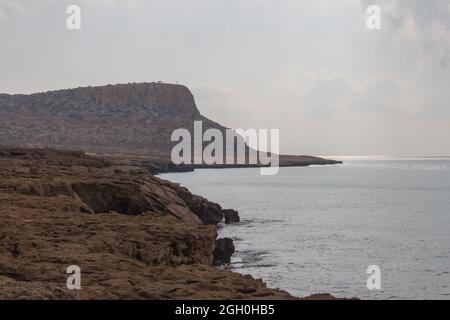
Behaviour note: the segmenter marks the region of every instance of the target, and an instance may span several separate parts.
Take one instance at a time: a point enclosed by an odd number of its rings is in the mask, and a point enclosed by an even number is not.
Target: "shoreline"
[[[247,168],[255,168],[270,167],[257,164],[228,164],[214,165],[200,164],[188,165],[184,164],[178,165],[173,164],[169,156],[136,155],[132,154],[118,154],[114,155],[110,154],[93,153],[92,155],[97,156],[104,157],[112,161],[119,161],[119,163],[142,166],[151,173],[156,175],[162,173],[191,172],[197,169],[224,169]],[[313,166],[334,165],[343,164],[344,161],[327,159],[312,156],[280,155],[280,162],[278,167],[302,167]]]
[[[2,233],[6,234],[0,245],[6,249],[6,255],[0,256],[0,299],[17,299],[25,289],[29,299],[251,299],[259,298],[278,299],[294,299],[284,291],[268,289],[262,281],[223,270],[213,268],[217,224],[222,218],[221,206],[192,194],[185,188],[153,176],[140,167],[119,165],[97,158],[93,158],[77,152],[19,149],[0,149],[1,172],[2,180],[0,184]],[[65,268],[75,264],[87,275],[82,278],[83,288],[78,293],[65,288]]]
[[[171,161],[168,157],[162,157],[155,160],[152,156],[144,155],[138,157],[131,155],[126,156],[122,155],[116,155],[111,157],[114,158],[132,158],[131,162],[135,164],[137,163],[145,168],[154,175],[160,177],[161,174],[178,173],[183,173],[192,172],[196,170],[207,169],[219,170],[220,169],[235,169],[260,168],[263,166],[258,164],[208,165],[204,164],[198,165],[173,165]],[[290,155],[280,155],[280,168],[289,167],[297,167],[320,166],[344,164],[344,162],[340,160],[325,159],[321,157]],[[303,297],[291,296],[295,299],[306,300],[348,300],[349,298],[338,298],[326,293],[318,293]],[[228,224],[221,222],[221,228],[226,228]],[[231,272],[240,274],[246,277],[246,274],[242,274],[227,268]],[[283,290],[279,288],[268,288],[275,290]],[[150,157],[152,160],[149,164],[147,159]],[[216,225],[219,231],[219,224]],[[111,158],[109,154],[107,158]],[[232,209],[226,209],[229,210],[235,211]],[[162,162],[160,158],[164,159]]]
[[[338,298],[327,294],[322,294],[311,294],[310,296],[296,297],[300,299],[322,300],[337,299],[341,299],[345,300],[349,298],[343,297]],[[200,166],[194,169],[210,169],[214,170],[221,169],[238,169],[255,168],[259,168],[259,166],[251,166],[246,165],[242,166],[226,166],[228,167],[220,166],[213,167],[207,166]],[[325,165],[329,165],[340,164],[344,162],[338,161],[330,160],[329,159],[330,163],[324,164],[311,164],[305,165],[299,166],[301,165],[288,166],[290,165],[280,166],[281,167],[304,167],[316,165],[320,166]],[[172,181],[164,175],[165,174],[170,174],[177,173],[181,174],[194,171],[195,170],[189,171],[181,171],[173,170],[175,171],[170,171],[158,173],[158,174],[162,179],[166,179]],[[227,228],[229,224],[222,223],[218,231]],[[231,272],[236,272],[242,274],[246,274],[238,271],[234,271],[231,265],[229,269],[233,271]],[[275,287],[269,285],[269,288],[276,289]],[[214,198],[214,201],[218,201],[220,204],[220,200]],[[180,185],[187,187],[187,185],[181,184]],[[180,182],[173,181],[175,184]],[[232,207],[234,205],[228,204]],[[355,297],[350,299],[356,299]],[[264,278],[261,279],[264,281]]]
[[[4,237],[0,244],[6,253],[0,257],[0,299],[234,299],[299,299],[282,290],[268,288],[261,279],[213,267],[217,240],[217,225],[223,218],[223,209],[217,204],[191,193],[186,188],[154,176],[141,166],[126,165],[99,157],[91,157],[82,152],[47,149],[33,149],[0,147],[0,203],[1,231]],[[65,269],[71,265],[79,265],[82,271],[83,290],[74,292],[65,287],[66,277]],[[309,298],[320,299],[334,299],[328,295],[320,295]]]

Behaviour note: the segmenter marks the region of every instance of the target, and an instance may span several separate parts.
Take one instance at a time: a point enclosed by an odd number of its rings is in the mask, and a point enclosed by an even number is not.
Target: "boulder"
[[[198,204],[194,206],[194,208],[193,212],[197,214],[198,217],[202,220],[205,225],[215,225],[219,223],[219,222],[223,220],[223,213],[221,207],[217,204],[208,201],[204,199],[201,199]]]
[[[235,252],[235,248],[233,242],[233,240],[229,238],[220,238],[222,239],[217,239],[215,242],[215,247],[213,253],[213,265],[220,265],[228,263],[230,263],[231,257],[234,252]]]
[[[240,222],[240,218],[238,213],[236,210],[230,209],[224,209],[223,212],[225,220],[225,223],[228,224],[233,223]]]

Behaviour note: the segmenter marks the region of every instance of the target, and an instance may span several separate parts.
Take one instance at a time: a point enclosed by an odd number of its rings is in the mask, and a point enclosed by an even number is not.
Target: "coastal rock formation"
[[[293,299],[287,292],[267,288],[261,280],[212,267],[214,248],[221,248],[221,239],[216,246],[217,227],[211,223],[219,219],[220,206],[194,194],[178,185],[155,177],[141,167],[121,165],[95,157],[91,157],[79,152],[46,150],[0,148],[0,299],[208,299]],[[68,290],[66,284],[67,277],[66,270],[71,264],[81,267],[81,290]],[[229,254],[229,243],[225,240],[225,248]]]
[[[180,197],[185,200],[190,209],[200,218],[205,225],[215,225],[223,220],[223,212],[221,207],[217,204],[212,204],[208,202],[205,202],[203,198],[199,197],[189,197],[191,196],[185,197],[185,192],[181,192]]]
[[[235,248],[233,242],[233,240],[229,238],[220,238],[222,239],[217,239],[215,242],[215,247],[213,253],[213,264],[216,265],[220,265],[230,263],[231,259],[231,257],[234,253],[235,252]]]
[[[224,209],[223,212],[226,225],[227,224],[236,223],[236,222],[240,222],[240,218],[238,213],[236,210],[230,209]]]

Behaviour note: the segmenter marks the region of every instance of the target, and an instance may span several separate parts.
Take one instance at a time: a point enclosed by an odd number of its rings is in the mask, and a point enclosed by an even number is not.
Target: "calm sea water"
[[[262,278],[270,287],[281,288],[298,297],[323,292],[342,297],[357,297],[368,299],[450,299],[450,158],[383,158],[353,157],[343,159],[346,163],[335,166],[317,166],[301,168],[281,168],[279,174],[274,176],[261,176],[258,169],[224,169],[216,170],[204,169],[189,173],[177,173],[161,175],[166,179],[180,183],[194,192],[220,204],[224,207],[239,210],[242,223],[221,227],[220,236],[233,238],[237,250],[231,266],[234,271]],[[367,277],[366,270],[369,265],[378,265],[381,269],[381,290],[368,290],[366,284]]]

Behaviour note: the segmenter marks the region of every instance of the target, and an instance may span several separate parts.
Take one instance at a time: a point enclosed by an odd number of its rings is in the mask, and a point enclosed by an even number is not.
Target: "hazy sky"
[[[231,128],[280,128],[281,152],[297,154],[336,155],[450,155],[450,0],[171,0],[0,0],[0,93],[27,93],[80,86],[135,82],[160,81],[185,84],[192,90],[201,113]],[[66,27],[66,7],[71,4],[80,5],[82,12],[81,30],[69,31]],[[381,30],[368,30],[366,26],[366,8],[374,3],[381,7]]]

